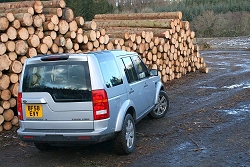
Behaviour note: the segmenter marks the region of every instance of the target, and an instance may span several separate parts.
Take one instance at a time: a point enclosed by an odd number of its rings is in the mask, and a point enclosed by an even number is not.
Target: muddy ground
[[[205,51],[200,51],[201,55],[205,60],[210,70],[208,74],[196,72],[188,74],[180,79],[176,79],[167,83],[166,86],[170,101],[170,112],[163,118],[158,120],[154,120],[147,117],[136,125],[137,131],[137,140],[136,149],[133,154],[126,156],[119,156],[114,153],[110,142],[84,147],[60,147],[47,152],[38,151],[32,144],[21,142],[15,133],[16,129],[9,131],[0,133],[0,166],[17,167],[36,166],[47,167],[75,167],[94,166],[103,167],[108,166],[117,167],[126,166],[130,167],[147,166],[173,166],[194,167],[198,166],[207,167],[213,166],[222,167],[233,167],[238,166],[245,167],[250,166],[250,51],[234,51],[225,49],[222,51],[215,50]]]

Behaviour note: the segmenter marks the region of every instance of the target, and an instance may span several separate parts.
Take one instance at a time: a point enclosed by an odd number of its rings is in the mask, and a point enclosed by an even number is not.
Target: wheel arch
[[[115,130],[116,132],[121,131],[122,127],[123,121],[127,113],[131,114],[131,115],[135,121],[136,119],[136,114],[135,109],[133,104],[135,104],[130,100],[126,100],[128,101],[125,101],[119,111],[118,116],[116,122]]]
[[[156,85],[156,93],[154,103],[157,104],[158,99],[160,91],[162,90],[165,91],[164,84],[163,86],[162,82],[157,82]]]

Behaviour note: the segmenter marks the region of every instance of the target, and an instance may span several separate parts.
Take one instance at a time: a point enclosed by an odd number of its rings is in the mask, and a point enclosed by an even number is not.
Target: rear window
[[[74,102],[91,101],[91,86],[89,73],[88,62],[55,62],[49,63],[37,64],[27,65],[25,69],[22,88],[23,92],[47,92],[51,95],[55,102]]]

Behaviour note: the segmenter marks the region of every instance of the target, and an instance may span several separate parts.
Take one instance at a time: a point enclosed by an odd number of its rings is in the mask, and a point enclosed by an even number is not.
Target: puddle
[[[197,88],[204,89],[217,89],[217,87],[209,86],[201,86]]]
[[[246,114],[250,114],[250,104],[246,105],[244,105],[239,107],[239,108],[220,110],[221,111],[227,113],[229,115],[237,115]]]
[[[237,84],[228,86],[223,86],[222,88],[232,89],[237,88],[244,88],[242,89],[250,88],[250,84],[248,83],[249,84],[242,83],[241,84]]]
[[[244,85],[243,89],[250,89],[250,84],[245,86]]]
[[[250,83],[240,83],[242,84],[237,84],[226,86],[224,86],[219,88],[227,89],[237,89],[235,88],[249,89],[250,87]],[[197,88],[201,89],[219,89],[218,87],[212,86],[201,86]]]

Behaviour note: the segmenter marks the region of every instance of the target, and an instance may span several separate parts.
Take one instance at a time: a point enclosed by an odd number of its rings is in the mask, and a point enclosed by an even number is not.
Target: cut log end
[[[208,73],[209,71],[210,70],[206,67],[201,67],[200,69],[199,67],[199,72],[204,73]]]
[[[9,20],[5,17],[0,17],[0,24],[1,22],[0,27],[0,31],[4,31],[7,30],[8,26],[9,28]]]

